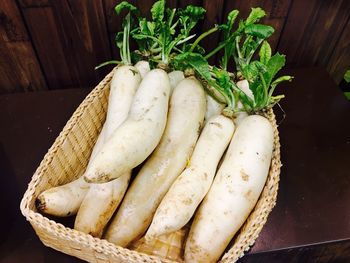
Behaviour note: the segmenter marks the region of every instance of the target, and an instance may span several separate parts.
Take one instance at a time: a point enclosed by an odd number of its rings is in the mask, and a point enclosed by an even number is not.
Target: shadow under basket
[[[84,100],[67,123],[42,161],[34,174],[21,202],[21,211],[32,226],[42,242],[47,246],[62,252],[90,262],[175,262],[182,261],[184,241],[188,227],[183,229],[169,237],[165,237],[152,244],[145,244],[142,239],[133,243],[131,249],[121,248],[109,242],[75,230],[49,219],[36,211],[35,200],[40,193],[50,188],[70,182],[83,173],[95,142],[105,120],[108,100],[110,82],[114,72],[114,68]],[[274,147],[272,160],[267,180],[256,206],[247,219],[227,251],[221,258],[221,262],[235,262],[253,245],[276,202],[281,163],[279,137],[275,117],[273,110],[268,110],[265,114],[272,124],[274,129]]]

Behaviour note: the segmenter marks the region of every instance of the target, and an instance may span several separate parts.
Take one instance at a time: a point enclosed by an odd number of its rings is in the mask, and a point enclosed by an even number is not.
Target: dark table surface
[[[285,72],[295,76],[294,82],[281,85],[280,90],[287,95],[281,105],[286,113],[286,117],[282,122],[282,114],[278,114],[280,110],[276,109],[280,123],[279,127],[282,149],[281,155],[283,164],[277,203],[254,246],[241,262],[350,262],[350,108],[350,104],[325,70],[318,68],[289,69]],[[48,248],[42,244],[29,224],[19,212],[19,203],[33,173],[48,149],[78,105],[90,91],[85,89],[72,89],[42,92],[7,95],[0,96],[0,135],[1,211],[0,222],[4,229],[0,237],[0,262],[80,262],[79,260]]]

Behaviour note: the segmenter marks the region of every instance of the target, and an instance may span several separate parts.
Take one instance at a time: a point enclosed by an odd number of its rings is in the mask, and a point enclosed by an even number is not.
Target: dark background
[[[118,57],[118,53],[113,42],[115,33],[120,29],[120,18],[114,14],[113,7],[121,1],[109,0],[0,0],[0,94],[27,91],[84,87],[94,87],[110,69],[95,71],[94,67],[98,64],[109,59]],[[266,10],[268,15],[263,21],[277,29],[270,42],[273,48],[287,55],[288,67],[321,66],[328,71],[336,83],[340,82],[346,70],[350,65],[350,0],[232,0],[228,1],[220,0],[194,0],[190,1],[174,0],[167,0],[168,4],[173,7],[182,7],[189,4],[202,5],[207,9],[206,19],[197,27],[198,31],[202,31],[225,19],[229,11],[235,8],[239,9],[244,17],[248,14],[250,8],[259,6]],[[139,7],[144,13],[148,11],[154,1],[148,0],[141,1],[131,1]],[[215,47],[219,41],[220,35],[216,35],[207,39],[203,46],[209,49]]]

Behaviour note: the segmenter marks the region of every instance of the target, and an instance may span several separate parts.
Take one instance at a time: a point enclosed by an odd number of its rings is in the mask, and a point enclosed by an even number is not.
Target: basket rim
[[[170,260],[121,247],[113,244],[104,239],[96,238],[90,235],[65,226],[50,219],[35,211],[30,209],[30,205],[33,201],[35,190],[40,182],[46,170],[46,166],[50,164],[53,158],[50,154],[52,152],[63,143],[76,123],[76,121],[85,111],[95,97],[101,97],[104,90],[109,84],[117,67],[115,67],[85,98],[75,111],[51,146],[36,170],[33,175],[24,194],[20,204],[20,210],[23,215],[31,224],[36,226],[61,239],[66,239],[72,237],[83,246],[92,248],[95,252],[103,254],[107,256],[116,256],[126,261],[134,259],[142,259],[146,262],[175,262]],[[244,255],[244,252],[248,250],[254,243],[267,219],[269,214],[276,203],[279,179],[280,169],[282,165],[280,159],[280,147],[279,136],[275,116],[273,110],[269,109],[263,115],[268,118],[274,129],[274,149],[268,177],[257,203],[242,227],[238,235],[229,249],[225,252],[221,258],[220,262],[234,262]],[[256,209],[259,205],[265,205],[266,201],[265,213],[261,213],[256,217],[255,213]],[[245,228],[251,228],[258,222],[259,226],[250,231],[245,231]],[[274,181],[272,187],[267,184],[272,177]],[[270,197],[268,200],[260,198],[266,194]],[[63,233],[65,232],[69,233],[69,237]],[[57,229],[61,231],[54,231]]]

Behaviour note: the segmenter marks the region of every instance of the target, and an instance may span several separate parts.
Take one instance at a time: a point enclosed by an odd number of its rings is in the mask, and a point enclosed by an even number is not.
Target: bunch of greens
[[[278,53],[272,55],[271,48],[267,40],[275,30],[270,26],[258,23],[267,14],[260,8],[253,8],[247,18],[235,23],[240,11],[234,10],[228,14],[226,23],[215,26],[195,39],[196,35],[191,32],[198,22],[204,18],[205,8],[190,5],[183,9],[169,8],[165,6],[165,0],[157,0],[151,8],[151,19],[143,18],[135,6],[125,1],[114,7],[118,15],[124,10],[128,11],[123,23],[123,31],[118,33],[116,37],[116,43],[120,50],[121,61],[109,61],[101,65],[118,63],[129,64],[142,60],[148,60],[152,67],[160,67],[166,69],[174,69],[194,72],[204,83],[208,93],[219,102],[227,105],[224,113],[229,116],[233,116],[237,113],[243,111],[250,113],[258,112],[274,106],[284,95],[272,95],[277,85],[282,82],[291,80],[292,76],[283,76],[276,78],[277,74],[285,64],[285,56]],[[203,38],[217,31],[222,31],[223,39],[215,49],[207,53],[199,44]],[[243,79],[248,81],[253,97],[249,96],[237,86],[236,82]],[[209,65],[208,59],[222,50],[223,54],[218,67]],[[138,49],[132,52],[128,49],[130,36],[136,41]],[[232,65],[234,69],[231,73],[228,69]]]
[[[171,9],[165,7],[165,0],[161,0],[156,2],[155,2],[151,9],[151,14],[152,20],[148,21],[145,17],[139,20],[139,26],[132,31],[132,36],[137,42],[139,47],[139,51],[143,56],[148,58],[151,62],[159,63],[168,66],[170,65],[173,55],[186,51],[188,41],[194,38],[196,34],[191,34],[191,32],[199,20],[204,18],[205,10],[204,8],[190,5],[183,9]]]
[[[349,69],[345,72],[344,76],[344,80],[348,83],[350,83],[350,69]]]
[[[140,18],[140,13],[138,9],[130,3],[124,1],[113,8],[118,16],[125,10],[128,12],[124,18],[122,26],[123,31],[117,33],[115,39],[116,44],[119,49],[121,61],[115,60],[110,60],[98,65],[95,69],[108,65],[112,64],[116,64],[131,65],[136,61],[132,61],[132,54],[130,50],[130,34],[132,29],[135,25],[133,17]]]
[[[177,54],[185,52],[190,49],[189,41],[195,37],[191,32],[200,19],[204,18],[205,8],[190,5],[183,9],[170,9],[165,6],[165,0],[159,0],[154,3],[151,9],[151,19],[149,20],[141,15],[137,8],[133,5],[125,1],[122,2],[115,7],[116,14],[120,14],[123,10],[127,10],[128,12],[124,19],[123,26],[124,30],[116,35],[116,43],[120,51],[122,62],[116,61],[109,61],[101,65],[121,63],[126,64],[134,63],[141,59],[148,60],[153,67],[160,66],[166,68],[170,67],[173,57]],[[131,52],[129,49],[129,35],[137,42],[138,50]],[[193,51],[203,53],[203,49],[198,45]]]
[[[283,95],[273,96],[273,93],[277,85],[283,81],[289,81],[293,78],[290,76],[283,76],[275,79],[276,75],[285,64],[285,56],[278,53],[272,56],[271,48],[266,39],[270,37],[274,31],[272,27],[257,23],[267,14],[260,8],[253,8],[247,19],[239,21],[237,30],[233,29],[235,21],[239,13],[236,9],[229,13],[226,23],[215,27],[219,29],[223,32],[223,40],[215,49],[204,56],[188,52],[177,56],[178,68],[185,68],[189,67],[194,68],[199,77],[203,79],[209,86],[208,91],[220,102],[224,102],[228,105],[225,110],[226,114],[231,116],[240,111],[246,111],[250,113],[258,112],[273,106],[283,97]],[[207,61],[207,59],[215,54],[223,48],[223,54],[219,67],[210,67]],[[246,94],[237,86],[236,81],[243,79],[247,80],[249,84],[249,88],[253,94],[253,99]],[[234,62],[235,70],[232,74],[227,69],[231,61]],[[258,59],[253,59],[256,57],[258,49]],[[242,106],[237,102],[241,102]]]

